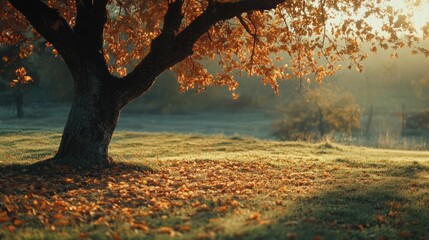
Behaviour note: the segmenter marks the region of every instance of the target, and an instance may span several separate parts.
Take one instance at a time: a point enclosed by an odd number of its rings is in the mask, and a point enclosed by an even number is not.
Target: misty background
[[[429,130],[429,92],[427,87],[418,83],[423,79],[429,78],[429,60],[419,55],[411,55],[409,49],[398,51],[399,58],[390,58],[390,52],[381,52],[377,54],[369,54],[369,58],[364,62],[365,70],[361,73],[345,68],[335,76],[326,78],[322,84],[295,79],[280,82],[280,95],[275,94],[269,85],[264,86],[260,78],[251,76],[236,77],[240,85],[236,92],[241,96],[235,101],[226,87],[212,87],[197,95],[193,90],[179,94],[174,72],[164,72],[146,94],[127,106],[122,112],[117,129],[131,131],[172,132],[232,135],[236,134],[268,139],[317,141],[326,138],[343,143],[388,148],[415,149],[427,149]],[[53,56],[49,50],[42,47],[28,59],[31,69],[28,74],[36,81],[22,89],[24,118],[17,118],[15,100],[12,89],[0,84],[0,129],[37,129],[46,128],[60,130],[64,127],[73,96],[73,88],[72,79],[65,65],[60,59]],[[215,72],[218,67],[216,62],[205,62],[210,71]]]

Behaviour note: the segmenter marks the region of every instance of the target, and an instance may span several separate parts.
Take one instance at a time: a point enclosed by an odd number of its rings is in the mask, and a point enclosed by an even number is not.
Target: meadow
[[[47,168],[37,174],[31,171],[30,164],[53,156],[60,140],[60,132],[49,130],[0,130],[0,239],[241,239],[429,239],[429,151],[386,150],[342,145],[326,141],[315,143],[272,141],[240,136],[159,133],[115,132],[109,152],[116,163],[109,168],[86,170],[75,170],[64,167],[52,169]]]

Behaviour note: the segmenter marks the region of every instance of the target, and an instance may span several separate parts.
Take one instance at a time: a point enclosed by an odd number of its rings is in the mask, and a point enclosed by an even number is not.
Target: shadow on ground
[[[429,239],[429,168],[416,162],[410,165],[398,168],[391,171],[382,171],[390,178],[368,185],[358,183],[345,185],[304,198],[296,202],[287,213],[278,219],[276,223],[256,228],[238,235],[230,235],[225,239],[353,239]],[[382,168],[386,166],[374,166]]]

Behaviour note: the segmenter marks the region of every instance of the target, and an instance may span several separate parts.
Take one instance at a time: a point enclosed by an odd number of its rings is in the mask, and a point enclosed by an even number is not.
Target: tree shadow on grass
[[[115,162],[108,166],[90,168],[88,169],[78,169],[67,166],[50,166],[44,165],[40,166],[33,164],[16,164],[0,165],[0,172],[3,174],[0,177],[0,194],[25,194],[32,193],[46,195],[52,195],[75,189],[94,190],[106,189],[108,180],[120,179],[125,175],[132,172],[142,174],[148,174],[157,172],[154,169],[146,166],[121,162]],[[95,184],[88,184],[89,180],[97,183]]]
[[[114,162],[107,166],[103,166],[86,169],[75,168],[67,166],[50,166],[43,163],[52,159],[47,159],[34,163],[29,164],[25,163],[17,163],[0,165],[0,173],[11,173],[20,174],[18,173],[33,175],[45,175],[58,174],[58,172],[66,174],[79,174],[87,172],[91,172],[93,177],[101,177],[100,173],[104,170],[114,169],[126,171],[131,170],[145,172],[156,172],[156,170],[148,166],[141,164],[121,162]]]
[[[334,161],[339,163],[344,164],[349,167],[356,169],[357,168],[369,168],[373,171],[375,171],[380,174],[387,175],[394,177],[399,177],[416,178],[418,174],[424,172],[429,173],[429,166],[426,166],[416,161],[409,164],[405,166],[390,166],[389,163],[384,162],[378,163],[369,163],[358,161],[353,161],[346,159],[339,158]]]
[[[357,182],[328,190],[302,199],[295,203],[287,213],[278,219],[273,225],[258,226],[251,230],[237,235],[226,236],[225,239],[429,239],[429,168],[415,162],[410,165],[398,168],[385,174],[389,176],[387,179],[367,185]]]

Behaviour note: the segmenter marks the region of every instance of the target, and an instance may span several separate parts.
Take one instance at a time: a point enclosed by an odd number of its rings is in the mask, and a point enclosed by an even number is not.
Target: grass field
[[[339,145],[328,142],[314,143],[265,141],[237,136],[232,137],[154,133],[117,132],[109,149],[117,164],[110,168],[82,171],[61,168],[53,170],[47,169],[45,174],[36,175],[27,171],[27,165],[53,156],[60,139],[60,133],[45,131],[10,131],[2,130],[0,136],[0,239],[142,239],[273,239],[429,239],[429,152],[421,152],[385,150]]]

